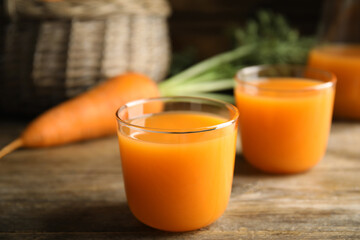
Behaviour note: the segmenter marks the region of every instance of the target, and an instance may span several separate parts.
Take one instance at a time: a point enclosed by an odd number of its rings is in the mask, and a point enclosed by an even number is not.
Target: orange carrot
[[[116,132],[116,121],[114,115],[115,109],[127,102],[135,99],[163,96],[192,96],[214,98],[232,102],[234,98],[225,94],[217,93],[210,93],[229,89],[233,89],[234,79],[217,78],[223,74],[213,74],[213,69],[220,69],[223,64],[229,63],[239,59],[253,52],[254,46],[244,46],[228,52],[222,53],[213,57],[198,63],[191,67],[173,76],[157,85],[145,76],[133,73],[129,73],[116,77],[93,89],[44,113],[36,119],[28,126],[20,137],[5,147],[0,152],[0,158],[20,147],[43,147],[64,144],[82,140],[90,139],[112,134]]]
[[[133,73],[127,73],[110,79],[95,88],[57,106],[49,110],[31,122],[20,137],[5,147],[0,152],[0,158],[20,147],[43,147],[52,146],[100,137],[116,133],[116,125],[115,112],[117,108],[129,101],[143,98],[156,97],[160,95],[156,83],[144,75]]]

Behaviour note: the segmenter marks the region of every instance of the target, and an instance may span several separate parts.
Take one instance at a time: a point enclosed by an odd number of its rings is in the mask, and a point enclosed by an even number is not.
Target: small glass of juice
[[[235,106],[224,102],[202,98],[182,97],[165,97],[134,101],[126,104],[117,111],[118,135],[125,188],[129,208],[137,219],[147,225],[157,229],[177,232],[194,230],[209,225],[222,215],[228,203],[231,191],[235,156],[238,115],[238,111]]]
[[[241,137],[243,154],[246,160],[255,167],[265,172],[274,173],[296,173],[308,170],[321,160],[325,152],[331,123],[336,79],[332,73],[307,67],[287,65],[265,65],[242,68],[236,75],[236,86],[235,90],[236,104],[239,110],[239,125]]]
[[[310,51],[308,61],[308,66],[333,72],[338,79],[336,89],[334,108],[334,117],[338,119],[360,120],[360,0],[326,0],[324,3],[323,13],[318,32],[318,44]]]

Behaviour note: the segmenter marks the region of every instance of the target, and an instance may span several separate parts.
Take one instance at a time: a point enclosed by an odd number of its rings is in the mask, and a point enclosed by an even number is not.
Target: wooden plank
[[[359,239],[357,234],[346,232],[338,232],[334,231],[328,232],[309,232],[301,234],[295,231],[290,231],[286,232],[280,231],[268,231],[254,232],[245,229],[237,231],[230,231],[214,232],[210,234],[206,232],[192,232],[179,234],[177,233],[167,233],[152,231],[154,232],[127,232],[123,233],[118,232],[106,233],[28,233],[0,234],[0,238],[11,240],[49,240],[47,239],[56,240],[70,239],[83,240],[106,240],[110,239],[114,240],[123,239],[121,240],[154,239],[170,239],[179,240],[188,239],[211,240],[220,240],[247,239],[270,240],[306,239],[312,240],[323,239],[331,240],[334,239]]]
[[[320,164],[306,173],[282,176],[265,174],[250,166],[241,155],[237,155],[232,193],[228,208],[222,217],[212,225],[199,230],[186,233],[166,233],[149,228],[136,220],[128,209],[123,185],[120,160],[116,137],[102,139],[53,148],[31,150],[27,149],[19,150],[1,160],[0,165],[0,239],[152,239],[156,238],[175,239],[348,239],[360,239],[360,123],[334,122],[332,129],[327,154]],[[13,123],[0,120],[0,145],[4,145],[16,136],[24,126],[23,122]]]

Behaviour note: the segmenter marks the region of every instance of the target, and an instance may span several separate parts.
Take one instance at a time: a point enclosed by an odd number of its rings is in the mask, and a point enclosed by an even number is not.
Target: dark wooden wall
[[[173,13],[169,20],[173,51],[180,51],[189,47],[194,47],[198,53],[198,58],[204,58],[225,50],[231,47],[230,41],[226,36],[226,30],[233,25],[243,25],[247,18],[253,17],[258,10],[263,9],[269,9],[277,13],[283,14],[289,21],[291,25],[299,29],[302,34],[315,34],[321,13],[322,4],[324,0],[251,0],[247,1],[241,0],[169,0]]]

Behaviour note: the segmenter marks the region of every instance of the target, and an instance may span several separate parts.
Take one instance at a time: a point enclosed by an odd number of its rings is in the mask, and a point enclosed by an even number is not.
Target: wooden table
[[[185,233],[167,233],[155,230],[143,225],[134,218],[127,207],[117,141],[114,137],[54,148],[31,150],[19,150],[7,156],[0,161],[0,239],[152,239],[156,238],[165,239],[360,239],[360,123],[344,123],[338,122],[333,124],[327,154],[320,164],[310,171],[302,174],[282,176],[264,174],[254,169],[244,161],[241,155],[237,156],[232,193],[228,208],[222,217],[212,225],[199,230]],[[17,137],[25,123],[1,120],[0,125],[0,147]]]

